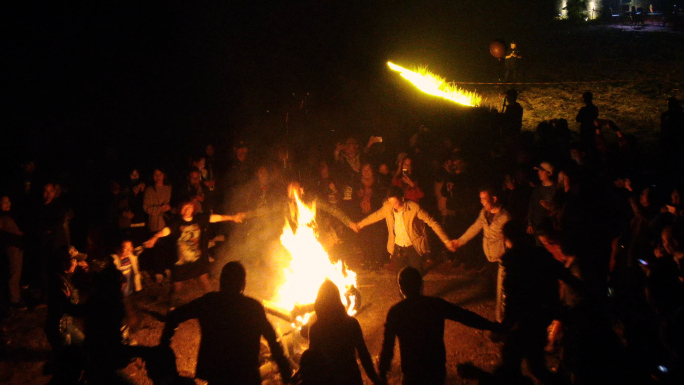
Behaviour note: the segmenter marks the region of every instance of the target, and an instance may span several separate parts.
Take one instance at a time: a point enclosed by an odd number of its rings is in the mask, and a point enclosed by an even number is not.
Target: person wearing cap
[[[528,221],[527,234],[534,234],[536,230],[551,220],[551,211],[546,208],[553,199],[556,192],[556,185],[555,180],[554,167],[551,163],[544,161],[534,168],[537,172],[540,182],[538,185],[533,188],[528,211]]]

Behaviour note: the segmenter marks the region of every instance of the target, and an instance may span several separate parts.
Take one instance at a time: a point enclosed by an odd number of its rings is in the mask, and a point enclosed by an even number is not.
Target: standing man
[[[389,311],[386,319],[383,344],[379,362],[379,373],[382,383],[386,383],[386,377],[391,365],[394,352],[395,339],[399,338],[403,385],[444,385],[446,377],[446,349],[444,343],[444,327],[446,318],[477,329],[498,331],[500,325],[490,321],[472,312],[452,304],[441,298],[429,297],[422,294],[423,280],[419,271],[411,267],[406,267],[399,273],[398,280],[401,292],[405,299],[393,306]]]
[[[291,378],[291,369],[273,328],[267,319],[263,306],[256,300],[243,295],[246,283],[246,271],[239,261],[231,261],[223,267],[220,278],[220,288],[218,292],[211,292],[171,312],[165,325],[159,344],[168,348],[177,327],[180,323],[190,319],[198,319],[201,330],[201,335],[195,377],[206,380],[210,385],[227,384],[261,385],[259,366],[260,340],[263,335],[269,346],[271,357],[278,365],[283,380],[286,384]]]
[[[593,95],[591,91],[587,91],[582,94],[582,98],[585,106],[581,107],[576,117],[576,121],[580,124],[580,140],[582,144],[590,148],[595,145],[595,141],[596,121],[599,115],[599,110],[597,106],[593,104]]]
[[[505,65],[506,69],[505,78],[506,82],[512,82],[514,83],[518,81],[519,74],[520,68],[520,63],[519,63],[522,58],[522,56],[519,50],[515,41],[511,41],[510,48],[507,53],[505,57]]]
[[[511,219],[510,215],[501,205],[499,193],[490,187],[481,188],[479,194],[481,203],[483,207],[477,219],[460,238],[454,241],[455,247],[460,247],[464,245],[473,238],[481,231],[483,231],[483,251],[488,261],[499,263],[497,276],[496,311],[496,321],[501,322],[503,315],[503,286],[504,270],[499,260],[505,251],[505,247],[503,233],[503,225]]]
[[[192,279],[199,279],[206,293],[212,290],[208,275],[209,271],[208,241],[207,228],[209,223],[228,221],[241,222],[245,218],[245,213],[239,213],[233,216],[212,214],[196,213],[194,201],[186,198],[180,205],[180,217],[175,219],[169,226],[164,228],[143,244],[145,247],[152,248],[160,237],[172,236],[175,242],[177,259],[172,267],[172,286],[170,310],[174,309],[176,305],[176,295],[180,291],[183,282]]]
[[[416,203],[412,201],[405,200],[403,189],[397,186],[393,186],[388,189],[387,199],[381,208],[357,223],[351,223],[349,228],[358,233],[360,229],[385,218],[389,233],[387,249],[395,263],[395,265],[399,270],[409,265],[424,274],[423,266],[424,258],[429,249],[425,224],[431,227],[449,250],[456,251],[455,240],[451,240],[436,220],[435,220]]]

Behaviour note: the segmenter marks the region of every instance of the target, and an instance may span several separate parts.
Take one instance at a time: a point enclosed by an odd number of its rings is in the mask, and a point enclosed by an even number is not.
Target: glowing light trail
[[[450,84],[443,78],[438,75],[432,73],[423,68],[417,71],[412,71],[388,61],[388,66],[393,70],[399,72],[401,76],[409,81],[422,91],[428,94],[446,99],[452,102],[467,106],[479,106],[482,102],[482,96],[474,92],[464,90],[458,87],[454,84]]]

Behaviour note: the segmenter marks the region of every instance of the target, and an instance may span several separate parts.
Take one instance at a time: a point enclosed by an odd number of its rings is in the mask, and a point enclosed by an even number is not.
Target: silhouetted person
[[[311,365],[315,367],[306,368],[304,362],[302,365],[303,385],[323,384],[332,385],[362,385],[363,381],[357,362],[357,354],[366,373],[373,383],[379,383],[379,378],[376,372],[370,355],[364,340],[362,331],[358,322],[355,318],[348,316],[342,303],[338,286],[327,280],[321,285],[314,305],[317,319],[311,327],[309,334],[310,343],[307,355],[315,355],[322,358],[321,365]],[[306,378],[310,368],[319,373],[314,373],[315,379]],[[315,362],[311,359],[302,357],[302,361]]]
[[[666,163],[671,169],[667,171],[672,171],[683,164],[679,153],[678,152],[684,143],[684,111],[680,103],[675,97],[668,98],[668,110],[661,115],[661,130],[659,139],[662,147],[665,153]]]
[[[227,263],[223,268],[220,279],[220,291],[211,292],[187,304],[180,306],[169,314],[160,341],[160,345],[168,346],[179,323],[192,319],[198,319],[201,331],[201,336],[195,376],[205,380],[210,384],[226,384],[261,385],[259,367],[260,337],[264,337],[269,345],[272,359],[277,363],[284,382],[291,378],[291,369],[280,344],[277,340],[275,331],[267,319],[263,306],[257,301],[243,295],[246,282],[246,271],[240,262],[233,261]]]
[[[81,377],[85,364],[84,334],[75,323],[72,313],[73,308],[79,303],[80,299],[79,293],[71,279],[78,266],[78,261],[70,255],[66,246],[57,249],[50,261],[49,282],[47,296],[47,314],[44,331],[52,349],[51,360],[52,378],[49,384],[76,384]]]
[[[517,101],[518,92],[514,89],[510,89],[506,92],[506,96],[503,114],[503,118],[502,135],[506,138],[515,138],[520,134],[522,130],[523,108]]]
[[[503,324],[509,331],[502,350],[502,362],[496,373],[507,383],[516,383],[522,379],[521,366],[522,360],[526,358],[533,375],[545,384],[560,382],[545,366],[544,349],[547,343],[547,328],[558,315],[560,304],[558,279],[562,280],[576,288],[580,288],[580,281],[545,249],[534,245],[531,237],[527,234],[523,225],[514,221],[509,221],[502,227],[507,249],[500,261],[506,272],[503,283],[506,300]]]
[[[595,123],[599,115],[598,107],[593,104],[593,94],[589,91],[585,91],[582,96],[585,106],[581,107],[576,117],[576,121],[580,123],[580,140],[583,145],[593,147],[594,145],[594,139],[596,127]]]
[[[393,358],[395,338],[399,339],[403,385],[421,385],[444,384],[446,376],[446,349],[444,343],[444,321],[448,319],[482,330],[499,330],[499,324],[490,321],[472,312],[452,304],[441,298],[430,297],[422,295],[423,281],[420,273],[416,268],[406,267],[399,274],[398,279],[401,292],[405,299],[393,306],[389,311],[386,319],[383,345],[379,363],[379,372],[381,379],[385,380]]]
[[[505,57],[505,66],[506,70],[505,77],[506,82],[517,82],[519,79],[520,67],[520,63],[522,56],[518,47],[515,41],[510,41],[510,47]]]

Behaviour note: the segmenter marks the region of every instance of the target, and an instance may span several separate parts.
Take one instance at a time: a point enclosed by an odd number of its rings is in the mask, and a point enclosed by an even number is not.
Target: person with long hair
[[[413,162],[411,158],[407,156],[402,159],[392,181],[392,185],[400,187],[404,190],[404,198],[418,203],[423,198],[425,194],[419,186],[416,180],[416,177],[413,173]]]
[[[310,329],[309,335],[310,341],[310,349],[303,358],[304,383],[323,383],[331,385],[360,385],[364,383],[356,360],[357,354],[368,377],[374,384],[378,384],[380,380],[375,370],[358,321],[347,314],[341,300],[339,288],[332,282],[327,279],[320,287],[314,306],[317,319]],[[314,356],[318,357],[316,362],[323,363],[316,368],[307,367],[307,361],[311,362]],[[313,372],[318,379],[313,381],[308,374]]]

